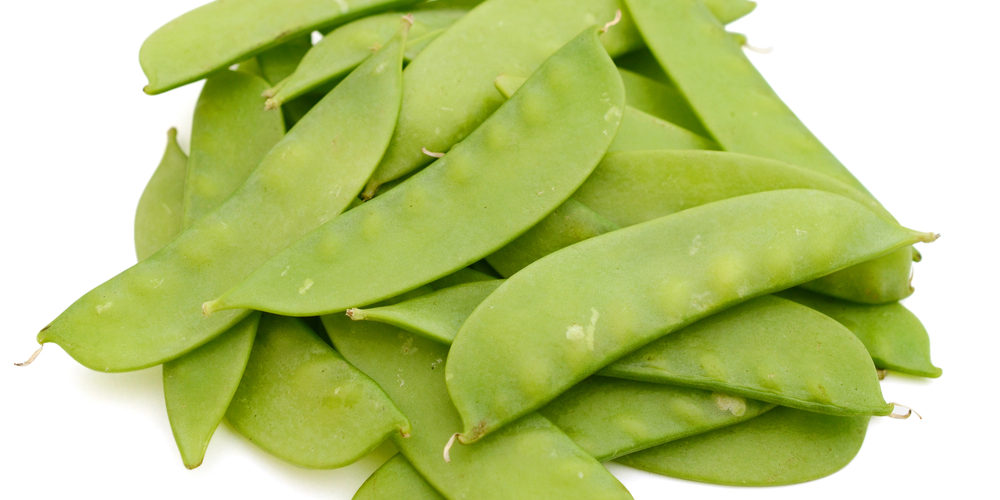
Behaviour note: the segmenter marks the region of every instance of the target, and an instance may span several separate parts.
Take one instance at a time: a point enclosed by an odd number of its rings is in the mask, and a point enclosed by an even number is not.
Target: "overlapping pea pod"
[[[369,56],[373,48],[383,45],[397,32],[399,14],[387,13],[362,18],[342,26],[329,33],[303,57],[300,64],[285,78],[266,91],[266,106],[273,107],[281,105],[304,94],[321,88],[340,78]],[[414,11],[413,15],[414,23],[407,45],[407,55],[411,56],[453,22],[467,12],[462,10],[434,9]]]
[[[687,99],[707,129],[724,150],[772,158],[811,169],[837,179],[870,196],[863,186],[811,133],[773,91],[701,0],[624,0],[646,43],[664,70]],[[913,293],[910,285],[911,249],[900,249],[895,253],[810,283],[807,288],[837,297],[865,303],[881,303],[897,301]]]
[[[606,499],[631,498],[625,488],[595,459],[589,455],[543,416],[531,415],[482,441],[481,446],[453,450],[447,462],[442,459],[441,448],[461,420],[450,402],[445,384],[444,359],[447,354],[447,347],[379,323],[350,321],[342,314],[323,317],[324,325],[336,349],[349,361],[375,380],[409,419],[412,426],[411,438],[403,439],[394,436],[394,443],[426,480],[447,498],[505,499],[514,498],[549,498]]]
[[[794,302],[771,295],[750,300],[681,329],[614,362],[599,372],[603,375],[633,380],[704,389],[811,411],[842,415],[888,415],[893,407],[882,399],[875,367],[865,347],[855,335],[833,319]],[[350,318],[385,322],[440,342],[451,342],[472,311],[502,284],[501,280],[464,284],[382,307],[348,310]],[[593,333],[586,327],[567,336],[586,336]]]
[[[249,310],[229,311],[205,318],[200,305],[242,279],[247,273],[286,245],[336,215],[351,202],[387,146],[398,112],[401,85],[400,64],[403,46],[401,41],[389,45],[346,78],[272,149],[242,187],[216,210],[198,220],[160,251],[83,296],[39,334],[39,342],[56,342],[83,365],[102,371],[120,371],[143,368],[171,360],[207,342],[249,314]]]
[[[187,174],[187,156],[177,143],[177,130],[172,128],[167,133],[167,144],[159,164],[143,191],[137,206],[134,223],[134,241],[137,258],[142,260],[151,255],[168,243],[181,231],[183,220],[184,181]]]
[[[599,40],[596,26],[584,30],[546,61],[524,86],[479,128],[438,162],[381,196],[338,217],[285,250],[217,300],[204,304],[207,312],[225,308],[244,307],[293,316],[307,316],[337,312],[392,297],[458,270],[503,246],[565,201],[593,171],[616,133],[624,106],[624,93],[619,75]]]
[[[148,37],[140,49],[140,63],[149,81],[144,91],[150,94],[157,94],[200,79],[213,72],[248,58],[269,48],[317,29],[335,26],[367,14],[403,8],[415,4],[419,0],[297,0],[278,2],[263,0],[224,1],[217,0],[186,13],[164,25]]]
[[[582,379],[641,346],[695,321],[750,298],[790,287],[920,241],[933,241],[935,235],[907,230],[847,198],[815,190],[791,189],[752,194],[711,203],[593,238],[546,256],[514,275],[485,300],[465,322],[452,347],[447,364],[449,392],[464,421],[463,442],[473,442],[510,421],[541,406]],[[561,285],[572,281],[570,290]]]

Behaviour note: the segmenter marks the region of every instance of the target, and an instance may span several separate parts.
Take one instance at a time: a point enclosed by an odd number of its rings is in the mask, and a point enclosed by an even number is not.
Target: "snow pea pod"
[[[805,482],[832,474],[850,462],[861,448],[870,417],[847,417],[827,415],[779,407],[761,416],[742,423],[621,457],[617,461],[625,465],[663,475],[710,483],[749,486],[772,486]]]
[[[187,157],[177,143],[177,130],[171,127],[167,135],[167,144],[159,164],[140,197],[134,221],[134,238],[136,254],[140,261],[153,254],[170,241],[180,232],[183,222],[183,202],[184,180],[187,174]]]
[[[328,34],[305,54],[300,63],[293,71],[265,93],[268,107],[275,107],[336,80],[358,65],[371,54],[372,49],[385,44],[397,30],[401,13],[387,13],[363,18],[341,26]],[[466,13],[461,10],[433,10],[413,12],[414,25],[411,29],[408,44],[428,42],[421,37],[448,25]]]
[[[409,422],[376,383],[348,363],[324,342],[301,319],[263,315],[246,371],[225,417],[236,430],[267,451],[292,463],[313,468],[335,468],[351,463],[373,449],[391,434],[407,435],[410,430]]]
[[[247,307],[285,315],[304,316],[331,313],[376,302],[417,287],[466,266],[495,251],[540,220],[568,198],[596,167],[618,129],[624,104],[624,93],[617,71],[599,40],[596,27],[586,29],[546,61],[519,91],[470,136],[432,166],[379,197],[336,218],[276,256],[219,299],[205,304],[206,312],[233,307]]]
[[[396,499],[419,500],[445,500],[413,467],[402,454],[397,454],[387,461],[369,476],[352,498],[354,500],[379,500]]]
[[[675,87],[667,85],[629,70],[619,68],[626,91],[626,101],[630,106],[684,128],[702,137],[711,137],[694,113],[685,99]]]
[[[407,439],[393,438],[396,445],[425,479],[447,498],[503,499],[516,498],[549,498],[606,499],[631,498],[628,493],[609,472],[544,417],[532,415],[485,439],[477,447],[462,447],[451,450],[450,463],[442,459],[442,447],[461,420],[450,402],[445,383],[444,361],[448,347],[400,331],[392,326],[370,322],[352,322],[342,314],[323,317],[324,325],[337,350],[349,361],[377,381],[410,420],[413,435]]]
[[[249,310],[233,311],[205,317],[200,304],[241,280],[251,270],[294,240],[336,215],[353,200],[384,151],[396,121],[401,87],[400,75],[403,41],[395,40],[347,77],[272,149],[242,187],[217,209],[197,221],[157,254],[141,262],[81,297],[37,336],[40,343],[57,342],[81,364],[100,371],[123,371],[151,366],[175,358],[207,342],[249,314]]]
[[[941,376],[942,370],[932,364],[930,357],[930,340],[926,330],[917,317],[900,303],[874,305],[854,303],[812,293],[799,289],[794,289],[779,293],[781,297],[798,302],[824,313],[841,323],[858,336],[868,350],[876,367],[913,375],[935,378]]]
[[[793,189],[752,194],[707,204],[593,238],[544,257],[510,278],[476,309],[458,333],[448,358],[449,390],[465,424],[460,440],[471,442],[547,402],[582,379],[637,348],[698,319],[755,296],[781,290],[920,241],[932,241],[936,236],[905,229],[848,198],[815,190]],[[574,283],[568,291],[563,284]]]
[[[417,0],[288,0],[281,2],[266,0],[241,0],[229,1],[217,0],[186,13],[164,25],[148,37],[141,47],[139,57],[141,66],[149,81],[144,91],[150,94],[157,94],[197,80],[213,72],[250,57],[273,46],[314,30],[343,23],[366,14],[399,8],[417,3]]]
[[[811,169],[837,179],[870,196],[864,187],[805,126],[774,92],[745,56],[739,44],[733,41],[706,6],[698,0],[624,0],[649,48],[676,86],[686,97],[704,125],[724,150],[772,158]],[[897,257],[887,256],[809,285],[812,290],[859,302],[878,303],[897,301],[912,293],[910,283],[911,250],[899,249]]]

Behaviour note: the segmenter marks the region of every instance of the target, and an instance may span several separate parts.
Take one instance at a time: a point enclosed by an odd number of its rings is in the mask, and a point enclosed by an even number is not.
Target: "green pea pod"
[[[637,348],[683,326],[752,297],[781,290],[920,241],[933,241],[935,235],[907,230],[845,197],[814,190],[783,190],[753,194],[707,204],[587,240],[547,256],[508,279],[473,312],[456,337],[447,364],[449,391],[465,423],[462,442],[470,442],[541,406],[582,379]],[[568,291],[563,284],[574,283]]]
[[[187,157],[177,144],[177,130],[171,127],[167,135],[167,144],[159,165],[141,195],[136,212],[134,226],[134,238],[137,257],[141,261],[153,254],[169,242],[180,232],[183,222],[183,203],[184,181],[187,174]]]
[[[260,66],[262,77],[272,85],[283,80],[294,72],[304,57],[312,47],[311,33],[290,40],[260,53],[256,56]],[[393,27],[393,31],[386,37],[385,42],[398,30],[398,21]]]
[[[591,173],[604,154],[618,129],[624,104],[624,93],[617,71],[598,39],[597,28],[587,28],[552,56],[513,97],[470,136],[432,166],[379,197],[338,217],[264,264],[245,281],[216,300],[205,304],[206,312],[242,306],[296,317],[326,314],[377,302],[427,283],[470,264],[495,251],[532,226],[567,199]]]
[[[746,486],[773,486],[806,482],[832,474],[850,462],[861,448],[870,417],[841,417],[814,413],[782,407],[746,422],[625,456],[616,460],[622,464],[663,475],[710,483]]]
[[[445,500],[442,496],[418,473],[402,454],[397,454],[380,466],[361,486],[352,498],[356,500],[379,500],[396,499],[419,500]]]
[[[837,179],[870,196],[863,186],[820,142],[779,98],[706,6],[698,0],[624,0],[649,48],[676,86],[686,97],[704,125],[724,150],[772,158],[811,169]],[[884,256],[881,260],[864,264],[810,285],[810,289],[858,302],[881,303],[899,300],[913,293],[909,283],[911,250],[900,249],[896,257]]]
[[[338,25],[366,14],[399,8],[417,3],[417,0],[290,0],[279,2],[268,0],[247,0],[229,1],[217,0],[188,12],[164,25],[147,38],[140,49],[140,63],[149,81],[144,91],[150,94],[157,94],[200,79],[213,72],[250,57],[269,48],[317,29]]]
[[[373,449],[391,434],[409,435],[410,428],[407,420],[374,382],[347,362],[324,342],[300,319],[263,315],[246,371],[225,417],[235,429],[262,448],[292,463],[313,468],[335,468],[352,463]]]
[[[812,309],[775,296],[762,296],[727,309],[653,342],[623,357],[601,371],[603,375],[719,391],[804,410],[839,415],[889,415],[894,407],[882,398],[875,366],[865,347],[856,336],[836,321]]]
[[[173,359],[207,342],[249,314],[248,310],[230,311],[206,317],[200,305],[230,287],[279,250],[336,215],[353,200],[384,151],[396,121],[400,97],[403,39],[396,39],[363,64],[329,94],[272,149],[242,187],[220,207],[194,223],[161,251],[86,294],[39,333],[38,342],[56,342],[84,366],[103,371],[120,371],[144,368]]]
[[[932,364],[930,357],[930,341],[927,331],[916,316],[899,303],[877,305],[859,304],[811,293],[798,289],[782,292],[780,296],[803,304],[819,311],[833,318],[855,333],[869,351],[876,367],[913,375],[935,378],[941,376],[942,370]]]
[[[339,314],[323,317],[324,325],[337,350],[353,364],[373,378],[408,417],[412,426],[412,436],[406,439],[394,437],[394,443],[426,480],[447,498],[503,499],[518,498],[550,498],[605,499],[631,498],[626,490],[599,462],[590,456],[543,416],[531,415],[486,439],[476,447],[459,446],[450,450],[450,463],[442,459],[442,447],[461,420],[450,403],[445,381],[444,362],[448,347],[400,331],[388,325],[369,322],[353,322]]]
[[[705,5],[722,24],[728,24],[746,16],[756,8],[756,2],[748,0],[702,0]]]
[[[694,113],[685,99],[676,88],[657,81],[626,69],[619,68],[626,91],[626,102],[631,106],[645,113],[655,116],[692,132],[704,138],[711,137]]]
[[[306,53],[298,67],[265,93],[268,98],[266,106],[275,107],[337,80],[359,64],[371,54],[372,50],[385,44],[397,30],[401,13],[387,13],[363,18],[341,26],[328,34]],[[420,38],[441,27],[447,26],[466,13],[461,10],[416,11],[413,15],[414,24],[411,30],[408,44],[428,42]]]

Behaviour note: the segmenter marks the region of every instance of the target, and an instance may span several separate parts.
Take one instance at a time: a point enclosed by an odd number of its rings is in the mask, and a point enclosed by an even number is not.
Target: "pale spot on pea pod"
[[[700,234],[693,237],[688,253],[691,256],[693,256],[699,252],[702,246],[702,237]]]
[[[340,9],[341,13],[346,13],[350,11],[350,7],[346,0],[334,0],[334,1]]]
[[[414,338],[411,336],[407,336],[405,340],[401,346],[401,353],[404,355],[410,355],[415,354],[418,350],[418,348],[414,347]]]
[[[713,393],[713,399],[717,408],[722,411],[727,411],[735,416],[743,416],[746,412],[746,400],[741,397],[717,393]]]
[[[311,288],[315,284],[313,280],[307,277],[303,282],[302,286],[299,288],[298,293],[302,295],[306,294]]]
[[[595,308],[591,308],[591,316],[589,324],[585,327],[578,324],[572,324],[567,328],[566,335],[567,340],[575,342],[582,342],[589,351],[593,351],[595,347],[594,337],[596,329],[596,324],[600,317],[600,313]]]
[[[97,314],[101,314],[113,306],[113,301],[109,301],[101,304],[98,304],[95,308],[95,310]]]

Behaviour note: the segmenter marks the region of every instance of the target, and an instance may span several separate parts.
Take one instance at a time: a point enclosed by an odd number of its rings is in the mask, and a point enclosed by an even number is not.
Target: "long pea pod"
[[[266,105],[270,107],[278,106],[325,85],[343,76],[369,56],[373,49],[385,44],[397,30],[400,14],[386,13],[359,19],[338,28],[328,34],[305,54],[298,66],[265,93],[268,98]],[[415,43],[421,43],[421,38],[442,27],[447,26],[463,15],[466,11],[436,9],[428,11],[417,11],[412,14],[414,22],[408,41],[408,47]]]
[[[202,78],[215,71],[248,58],[273,46],[320,28],[334,26],[369,13],[390,10],[415,4],[418,0],[286,0],[278,3],[268,0],[217,0],[186,13],[164,25],[148,37],[141,47],[139,57],[141,66],[149,81],[144,91],[150,94],[157,94]]]
[[[244,278],[246,274],[291,242],[340,213],[352,201],[383,153],[397,118],[401,84],[400,71],[403,43],[397,39],[347,77],[290,131],[268,154],[241,188],[216,210],[198,220],[161,251],[84,295],[39,334],[39,343],[56,342],[83,365],[101,371],[124,371],[151,366],[177,357],[209,341],[250,313],[246,309],[204,316],[201,304]]]
[[[666,444],[616,459],[622,464],[663,475],[710,483],[749,486],[772,486],[805,482],[832,474],[850,462],[860,449],[869,423],[870,417],[841,417],[780,407],[746,422]]]
[[[699,0],[624,0],[649,48],[676,86],[686,97],[706,128],[724,150],[772,158],[811,169],[837,179],[870,196],[863,186],[805,126],[773,91],[707,7]],[[911,250],[900,249],[895,256],[886,256],[807,285],[812,290],[859,302],[878,303],[897,301],[912,293],[910,282]]]
[[[631,497],[616,479],[595,459],[590,456],[543,416],[531,415],[486,439],[476,447],[457,447],[451,450],[449,463],[442,458],[442,447],[461,420],[450,402],[445,383],[444,360],[447,355],[447,347],[379,323],[353,322],[340,314],[323,317],[324,325],[336,349],[353,364],[376,380],[409,419],[412,427],[411,438],[393,437],[395,444],[425,479],[447,498],[503,499],[520,498],[614,499]]]
[[[541,406],[577,382],[637,348],[683,326],[752,297],[781,290],[920,241],[933,241],[935,235],[907,230],[847,198],[821,191],[794,189],[753,194],[707,204],[587,240],[547,256],[508,279],[475,310],[459,332],[448,357],[449,390],[465,424],[460,440],[468,443]]]
[[[329,222],[267,262],[239,285],[205,306],[207,312],[239,306],[287,315],[304,316],[331,313],[380,301],[427,283],[466,266],[495,251],[540,220],[568,198],[596,167],[618,129],[624,105],[624,94],[618,73],[598,38],[598,29],[586,28],[545,62],[513,97],[492,115],[483,125],[434,164],[397,187]]]
[[[159,164],[140,197],[136,211],[134,226],[134,239],[136,254],[140,261],[148,257],[168,243],[180,232],[183,222],[183,203],[184,181],[187,174],[187,157],[177,143],[177,130],[171,127],[167,135],[167,144]]]
[[[295,71],[305,55],[312,47],[311,34],[298,37],[259,53],[255,58],[260,68],[260,75],[272,85],[278,83]],[[286,128],[290,128],[296,123],[322,98],[322,94],[312,94],[283,104],[280,108],[286,123]]]

